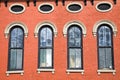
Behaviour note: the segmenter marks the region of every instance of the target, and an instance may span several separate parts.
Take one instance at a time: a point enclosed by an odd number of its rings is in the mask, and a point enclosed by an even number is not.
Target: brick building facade
[[[18,1],[12,0],[4,0],[6,1],[1,1],[0,6],[0,45],[1,43],[0,50],[0,80],[120,80],[120,62],[119,60],[120,52],[119,48],[120,44],[120,32],[119,34],[120,28],[119,29],[120,22],[120,15],[119,17],[120,11],[120,1],[118,0],[63,0],[40,0],[36,1],[36,0],[31,1],[19,0]]]

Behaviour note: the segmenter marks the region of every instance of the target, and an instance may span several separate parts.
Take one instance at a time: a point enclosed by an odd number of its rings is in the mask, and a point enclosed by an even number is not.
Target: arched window
[[[77,25],[71,25],[68,29],[67,34],[68,40],[67,44],[68,42],[68,69],[83,69],[83,65],[81,64],[83,64],[82,59],[82,29]]]
[[[24,31],[21,27],[16,25],[17,26],[12,27],[10,30],[9,46],[9,52],[8,67],[8,71],[23,70],[23,60],[24,46]]]
[[[101,71],[101,69],[106,69],[110,70],[114,69],[114,65],[113,61],[114,63],[113,59],[114,61],[113,56],[113,32],[110,26],[106,24],[103,24],[99,26],[97,30],[97,33],[98,37],[97,35],[98,41],[98,67]]]
[[[53,68],[53,32],[52,28],[48,25],[45,25],[41,27],[39,31],[39,55],[38,53],[39,57],[38,60],[39,58],[38,62],[39,60],[38,67],[39,68]]]

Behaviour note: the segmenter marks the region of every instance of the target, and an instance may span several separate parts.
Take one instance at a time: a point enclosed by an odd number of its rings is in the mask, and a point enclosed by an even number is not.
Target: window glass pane
[[[81,64],[82,66],[81,55],[81,49],[76,49],[76,68],[82,68],[82,67]]]
[[[11,49],[10,54],[10,69],[16,69],[16,60],[17,62],[16,54],[16,52],[17,54],[16,49]]]
[[[10,69],[14,69],[12,70],[17,69],[22,69],[22,49],[11,49],[10,52]]]
[[[111,39],[112,41],[111,34],[112,36],[111,32],[112,33],[110,29],[110,28],[107,27],[106,30],[106,44],[107,46],[111,46],[112,45],[111,42],[112,42]]]
[[[106,67],[110,69],[113,69],[112,62],[112,53],[111,48],[106,48]]]
[[[16,68],[17,69],[22,69],[22,49],[17,49],[17,54],[16,58],[17,56],[17,60],[16,63],[17,61]]]
[[[40,67],[52,67],[52,49],[40,49]]]
[[[46,50],[44,49],[40,49],[40,67],[45,67],[46,65]]]
[[[113,69],[112,62],[112,53],[111,48],[99,48],[99,68],[102,69],[107,69],[105,68],[109,69]]]
[[[68,33],[69,41],[69,47],[80,47],[81,45],[81,34],[80,29],[75,26],[73,28],[72,26],[69,30],[69,35]]]
[[[52,32],[50,28],[42,28],[40,35],[40,46],[43,47],[52,47]]]
[[[74,12],[77,11],[78,11],[82,9],[82,6],[78,4],[72,4],[68,6],[68,8],[69,10]]]
[[[10,8],[10,9],[14,14],[14,12],[18,12],[18,13],[23,11],[24,9],[24,7],[20,5],[15,5]]]
[[[82,65],[81,56],[81,49],[69,49],[69,68],[82,68],[81,63]]]
[[[99,10],[104,11],[108,11],[112,6],[108,3],[100,3],[97,7]]]
[[[46,54],[46,61],[47,65],[45,66],[49,67],[52,67],[52,50],[51,49],[47,49]]]
[[[101,69],[106,68],[105,57],[106,56],[105,53],[105,49],[103,48],[99,48],[99,69]]]
[[[71,68],[75,68],[75,51],[72,49],[70,49],[69,54],[69,67]]]
[[[11,43],[10,47],[13,48],[22,48],[23,46],[23,36],[24,38],[23,34],[23,30],[20,28],[14,28],[13,30],[12,28],[11,35],[11,39],[10,37],[11,41],[10,39]]]
[[[99,46],[111,46],[111,34],[112,36],[110,28],[106,26],[101,26],[99,29],[98,33],[99,35],[98,34],[99,40]]]
[[[52,6],[48,4],[43,4],[45,5],[42,5],[38,8],[42,11],[40,12],[47,12],[52,11],[53,7]]]
[[[17,29],[16,28],[11,31],[11,36],[10,34],[11,38],[11,41],[10,39],[11,43],[11,48],[18,46],[17,45],[17,41],[16,43],[17,39],[17,35],[16,32],[17,34]]]
[[[17,46],[18,48],[22,48],[23,46],[23,39],[24,35],[23,37],[23,32],[19,27],[17,31],[18,32],[17,35]]]

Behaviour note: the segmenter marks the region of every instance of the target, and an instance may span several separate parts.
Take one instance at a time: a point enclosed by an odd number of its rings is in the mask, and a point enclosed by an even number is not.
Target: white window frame
[[[14,4],[13,4],[9,7],[9,11],[14,14],[20,14],[24,12],[25,10],[25,6],[23,4],[16,3]],[[19,12],[15,12],[10,9],[14,6],[18,6],[16,5],[24,7],[23,8],[23,10]]]
[[[112,10],[113,6],[110,2],[104,1],[100,2],[96,5],[96,10],[100,12],[107,12],[111,10]],[[105,4],[103,3],[109,4],[111,7],[110,8],[106,10],[102,10],[98,9],[98,6],[101,4]]]
[[[81,11],[82,11],[83,7],[82,4],[81,4],[77,2],[73,2],[69,3],[66,7],[66,10],[69,12],[73,13],[77,13]],[[68,8],[70,5],[74,5],[72,4],[76,4],[82,7],[81,8],[81,9],[76,11],[72,11]]]
[[[54,6],[52,4],[48,3],[42,3],[44,4],[40,4],[38,7],[38,11],[42,13],[46,13],[44,14],[50,13],[54,11]],[[53,8],[49,11],[43,11],[39,8],[44,5],[48,5],[52,7]]]

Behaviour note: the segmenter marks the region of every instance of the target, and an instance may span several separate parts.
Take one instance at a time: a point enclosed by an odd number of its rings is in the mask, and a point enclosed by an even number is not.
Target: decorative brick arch
[[[36,37],[38,37],[38,33],[40,28],[41,28],[45,25],[46,25],[50,26],[53,30],[53,32],[56,38],[58,31],[57,33],[57,29],[56,26],[52,23],[48,21],[44,21],[44,22],[39,23],[36,27],[34,31],[35,38]]]
[[[66,23],[63,29],[63,34],[65,38],[67,36],[67,32],[68,28],[72,25],[77,25],[82,29],[82,33],[84,37],[86,36],[87,32],[86,28],[84,24],[78,21],[71,21],[67,23]]]
[[[24,23],[20,22],[13,22],[9,24],[5,29],[4,33],[6,38],[8,38],[11,27],[12,28],[16,26],[21,26],[19,27],[23,28],[24,32],[24,36],[27,37],[28,35],[28,29],[26,25]]]
[[[94,25],[93,30],[93,35],[96,36],[98,27],[103,24],[105,24],[109,25],[112,29],[114,36],[116,36],[117,32],[117,28],[115,24],[111,21],[107,20],[103,20],[99,21]]]

